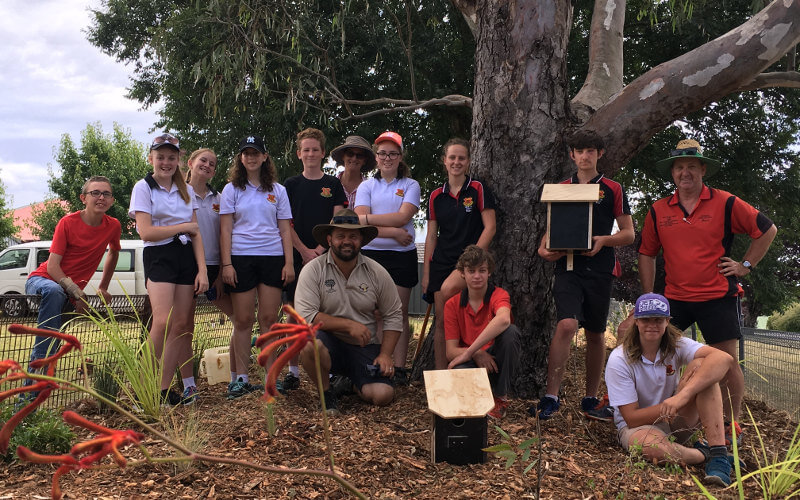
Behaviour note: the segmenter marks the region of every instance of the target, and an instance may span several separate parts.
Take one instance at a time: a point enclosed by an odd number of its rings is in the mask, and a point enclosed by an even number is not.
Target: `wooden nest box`
[[[487,371],[483,368],[468,369],[434,370],[423,372],[428,406],[432,415],[431,459],[432,463],[445,462],[456,465],[486,462],[486,453],[482,449],[487,447],[487,413],[495,406]]]
[[[545,184],[540,201],[547,203],[547,229],[545,246],[550,251],[567,251],[567,269],[572,270],[572,256],[574,251],[584,251],[592,249],[592,226],[593,206],[600,198],[600,186],[596,184]]]

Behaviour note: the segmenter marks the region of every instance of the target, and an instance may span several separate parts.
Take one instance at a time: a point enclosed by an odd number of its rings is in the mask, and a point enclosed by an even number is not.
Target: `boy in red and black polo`
[[[507,396],[511,388],[511,384],[519,363],[520,345],[520,336],[518,328],[512,324],[511,306],[509,294],[501,288],[489,284],[488,280],[495,267],[494,259],[488,251],[471,244],[458,259],[457,269],[467,283],[467,288],[447,301],[444,312],[446,351],[449,369],[482,367],[487,369],[495,403],[488,415],[499,420],[504,416],[508,403]]]
[[[569,354],[571,340],[579,326],[583,327],[586,340],[586,372],[585,395],[580,404],[586,418],[610,422],[613,418],[613,409],[597,396],[605,358],[605,333],[614,275],[619,275],[618,264],[612,247],[631,244],[635,237],[627,197],[620,184],[597,172],[597,162],[604,152],[604,141],[594,132],[578,131],[568,139],[570,157],[577,165],[577,173],[562,183],[571,184],[599,184],[601,197],[593,206],[592,233],[593,249],[574,256],[573,271],[566,270],[566,252],[548,250],[543,239],[538,250],[540,257],[556,263],[553,294],[557,311],[557,326],[549,347],[547,385],[545,394],[536,407],[529,408],[529,412],[543,420],[549,419],[560,407],[558,394]],[[612,235],[614,221],[620,230]]]

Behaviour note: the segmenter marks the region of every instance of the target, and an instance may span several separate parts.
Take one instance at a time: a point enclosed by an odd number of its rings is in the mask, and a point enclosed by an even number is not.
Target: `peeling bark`
[[[572,111],[580,122],[585,122],[593,112],[610,100],[612,96],[620,91],[623,86],[623,30],[625,18],[626,0],[595,0],[590,33],[589,64],[586,80],[578,93],[572,100]]]
[[[674,121],[718,99],[738,90],[749,88],[756,82],[760,85],[770,78],[756,76],[778,60],[800,41],[800,2],[796,0],[776,0],[744,24],[722,36],[690,52],[656,67],[634,81],[598,110],[583,127],[599,131],[605,137],[607,144],[612,144],[601,160],[600,171],[611,174],[627,163],[657,133]],[[791,82],[795,77],[785,74],[771,79],[774,86],[778,81]]]

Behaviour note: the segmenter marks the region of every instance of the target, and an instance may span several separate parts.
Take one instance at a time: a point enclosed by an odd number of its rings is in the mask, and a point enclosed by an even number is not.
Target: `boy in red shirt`
[[[508,404],[507,396],[519,363],[520,343],[520,332],[512,322],[511,307],[509,294],[501,288],[489,284],[489,278],[495,267],[494,259],[488,251],[476,245],[469,245],[459,258],[456,267],[466,282],[467,288],[447,301],[444,310],[444,323],[448,369],[486,367],[496,405],[487,415],[496,419],[503,418]]]
[[[84,184],[80,198],[85,205],[84,209],[64,216],[57,224],[50,249],[49,258],[30,274],[26,282],[26,295],[41,295],[37,321],[38,327],[58,331],[63,325],[62,310],[68,300],[73,304],[77,312],[82,313],[86,307],[86,295],[83,290],[91,279],[107,248],[109,249],[97,291],[107,301],[111,301],[111,295],[107,290],[117,263],[120,247],[121,224],[117,219],[106,215],[114,200],[111,184],[108,178],[101,176],[93,176]],[[29,361],[48,357],[59,349],[59,339],[37,336]]]

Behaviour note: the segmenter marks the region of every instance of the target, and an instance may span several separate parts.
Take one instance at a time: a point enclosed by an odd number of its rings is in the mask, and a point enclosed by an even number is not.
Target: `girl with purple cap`
[[[640,447],[644,458],[653,461],[696,465],[705,464],[705,483],[727,487],[731,481],[732,460],[725,445],[721,392],[719,382],[736,363],[730,355],[718,349],[704,345],[683,336],[681,331],[670,323],[670,308],[668,300],[659,294],[647,293],[637,299],[634,312],[634,324],[626,331],[621,345],[615,348],[608,360],[605,375],[610,405],[616,408],[614,416],[620,445],[628,451],[632,446]],[[689,446],[689,440],[698,428],[703,428],[705,438]]]

